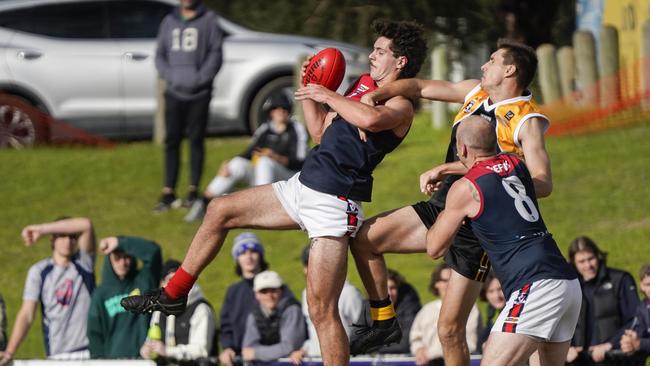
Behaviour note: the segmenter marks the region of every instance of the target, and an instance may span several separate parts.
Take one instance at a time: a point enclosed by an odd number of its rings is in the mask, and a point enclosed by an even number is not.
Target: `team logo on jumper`
[[[475,105],[476,101],[477,100],[471,100],[464,109],[463,108],[464,113],[469,113],[474,105]]]
[[[359,84],[359,86],[351,93],[346,96],[349,98],[355,98],[353,97],[364,95],[370,88],[367,86],[363,84]]]
[[[504,117],[509,121],[514,117],[514,113],[512,111],[508,111],[505,115]]]

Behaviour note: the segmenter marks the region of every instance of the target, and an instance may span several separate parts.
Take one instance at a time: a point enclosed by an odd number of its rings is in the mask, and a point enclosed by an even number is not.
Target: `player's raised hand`
[[[34,244],[41,236],[40,226],[38,225],[28,225],[22,230],[21,235],[25,245],[30,246]]]
[[[440,186],[444,177],[438,167],[435,167],[421,174],[420,179],[420,191],[425,194],[430,195],[439,189]]]
[[[309,84],[298,89],[295,93],[296,100],[305,100],[310,99],[316,102],[321,103],[326,103],[329,97],[333,92],[323,86],[316,84]]]
[[[107,255],[114,251],[117,247],[118,245],[118,241],[117,237],[108,237],[100,240],[99,250],[105,255]]]
[[[0,366],[11,365],[12,363],[12,354],[8,352],[4,352],[0,351]]]
[[[360,102],[371,106],[375,106],[377,103],[377,102],[374,98],[374,93],[372,92],[370,92],[365,94],[361,97]]]
[[[307,68],[308,67],[311,60],[314,56],[314,54],[308,56],[301,66],[301,80],[304,80]]]

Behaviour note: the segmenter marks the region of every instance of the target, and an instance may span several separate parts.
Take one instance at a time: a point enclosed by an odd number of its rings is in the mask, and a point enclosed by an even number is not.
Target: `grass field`
[[[87,216],[93,219],[98,238],[119,234],[135,235],[153,239],[162,245],[164,259],[173,258],[181,259],[198,225],[182,222],[184,211],[175,211],[157,216],[150,214],[162,183],[162,148],[148,143],[119,144],[115,149],[98,149],[78,147],[47,148],[19,151],[0,151],[0,280],[0,292],[6,300],[10,328],[19,308],[26,274],[32,264],[50,254],[48,240],[42,240],[33,248],[23,247],[19,231],[27,224],[48,221],[62,215]],[[650,261],[650,187],[650,122],[631,127],[583,136],[553,137],[547,143],[553,164],[554,190],[552,196],[541,201],[542,215],[564,254],[570,241],[578,235],[587,234],[609,253],[609,265],[630,271],[635,276],[641,264]],[[365,206],[366,216],[424,199],[418,188],[419,173],[444,159],[450,130],[432,131],[425,116],[420,116],[409,136],[400,148],[383,162],[375,174],[376,182],[373,202]],[[300,261],[301,248],[308,242],[305,234],[298,232],[258,232],[266,246],[268,260],[298,296],[304,285]],[[221,254],[202,275],[199,282],[218,311],[226,286],[236,280],[230,249],[234,235],[230,235]],[[388,256],[388,264],[402,273],[418,290],[424,303],[433,298],[426,290],[433,263],[423,254]],[[212,138],[207,143],[207,157],[204,184],[212,177],[221,161],[241,151],[247,143],[247,138]],[[21,358],[44,357],[39,316],[17,355]],[[349,277],[355,285],[361,285],[354,264],[350,260]],[[183,169],[179,193],[184,194],[187,172]],[[98,256],[96,273],[100,273],[103,257]]]

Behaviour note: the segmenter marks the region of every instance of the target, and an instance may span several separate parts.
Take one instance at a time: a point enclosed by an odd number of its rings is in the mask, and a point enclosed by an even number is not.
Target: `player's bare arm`
[[[414,111],[412,103],[408,100],[400,96],[392,98],[381,106],[370,106],[345,97],[330,90],[322,86],[314,84],[310,84],[296,91],[296,99],[300,100],[309,99],[322,104],[327,104],[344,119],[348,122],[361,129],[373,132],[388,130],[395,130],[397,134],[401,136],[406,133],[411,123]]]
[[[446,176],[453,175],[465,175],[468,169],[459,161],[453,161],[455,162],[444,163],[422,173],[420,177],[420,189],[422,193],[429,195],[433,194],[437,189],[439,184]]]
[[[403,79],[394,81],[371,92],[363,96],[361,100],[364,104],[374,105],[380,101],[388,99],[397,96],[402,96],[414,100],[421,98],[438,101],[446,102],[463,103],[466,95],[475,87],[479,84],[479,80],[470,79],[455,83],[441,80]]]
[[[519,134],[519,138],[524,154],[524,158],[532,178],[537,198],[546,197],[550,195],[553,188],[550,158],[545,146],[544,133],[548,127],[549,122],[542,118],[534,117],[527,121],[522,128]]]
[[[451,244],[453,239],[466,217],[473,217],[480,211],[480,198],[476,189],[469,180],[462,178],[454,183],[451,187],[447,196],[445,209],[441,213],[436,220],[434,225],[427,233],[427,254],[434,259],[442,257],[446,252]]]
[[[299,99],[298,94],[299,89],[296,93],[296,99],[301,101],[306,126],[312,140],[318,145],[324,132],[329,125],[336,114],[337,113],[326,111],[323,104],[317,102],[311,99],[305,98]]]
[[[306,98],[298,99],[296,94],[296,98],[302,102],[302,107],[306,126],[312,140],[318,145],[325,130],[329,125],[336,114],[337,113],[329,112],[325,109],[324,105],[314,100]],[[301,78],[304,79],[306,70],[313,55],[303,62],[301,72]]]

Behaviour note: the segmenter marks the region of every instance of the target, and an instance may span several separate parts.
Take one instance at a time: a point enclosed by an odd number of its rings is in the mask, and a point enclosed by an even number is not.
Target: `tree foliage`
[[[569,0],[408,0],[282,0],[233,0],[227,1],[205,0],[210,7],[231,20],[250,28],[261,31],[305,35],[339,40],[364,46],[371,46],[374,37],[369,26],[375,18],[386,18],[398,20],[414,20],[422,24],[432,34],[443,34],[454,40],[461,49],[467,49],[478,43],[494,44],[497,38],[508,35],[520,39],[534,47],[547,41],[566,45],[573,29],[575,12],[575,0]],[[509,35],[507,18],[509,13],[514,15],[515,25]],[[437,37],[431,37],[432,42],[436,42]]]

